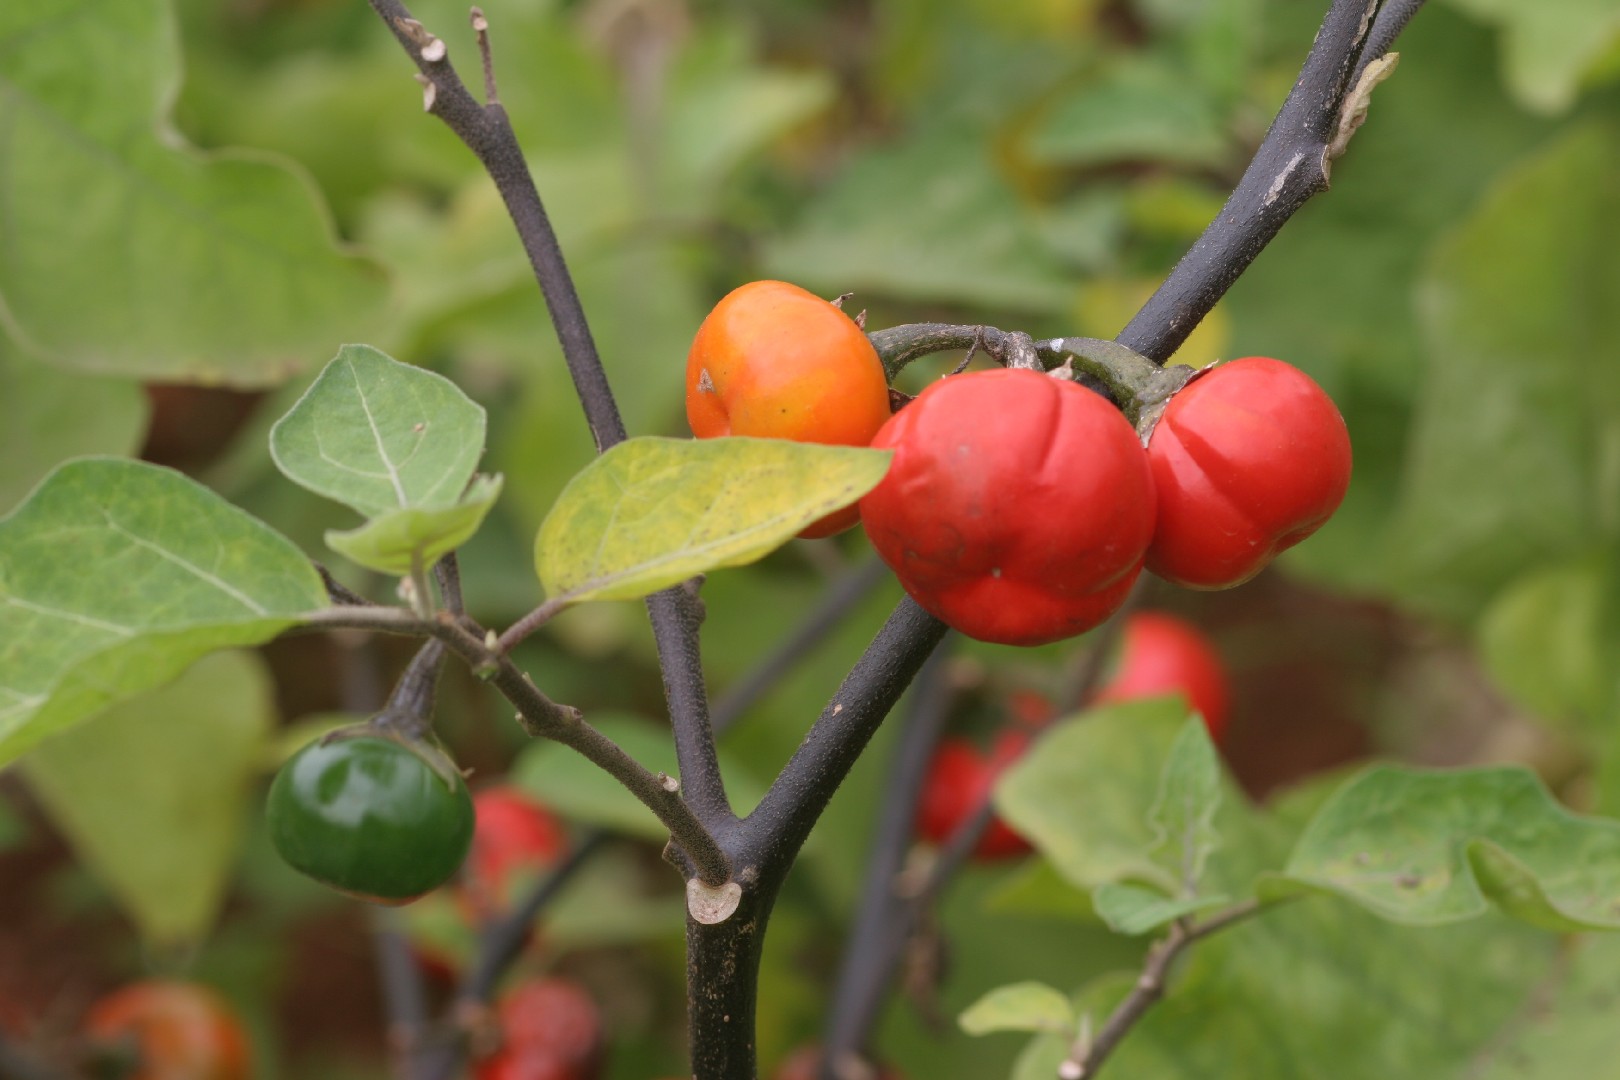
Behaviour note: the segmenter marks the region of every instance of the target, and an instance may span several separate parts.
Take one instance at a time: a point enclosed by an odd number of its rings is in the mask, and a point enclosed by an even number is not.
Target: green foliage
[[[706,571],[755,562],[816,520],[857,500],[879,483],[888,467],[889,452],[770,439],[726,438],[687,440],[642,437],[612,447],[571,481],[542,525],[535,543],[535,568],[549,596],[577,600],[637,599]]]
[[[383,293],[377,267],[339,252],[306,177],[288,163],[256,152],[198,154],[173,130],[167,115],[179,72],[178,43],[169,6],[164,0],[135,0],[96,10],[93,17],[66,17],[52,0],[20,0],[0,15],[0,52],[5,61],[7,151],[0,163],[8,206],[28,208],[0,221],[0,244],[8,253],[0,268],[0,323],[31,351],[72,368],[150,378],[198,380],[242,386],[273,385],[304,365],[298,358],[346,329],[351,334],[376,315]]]
[[[326,601],[324,586],[306,558],[279,534],[178,473],[139,463],[92,457],[62,465],[17,509],[0,521],[0,764],[8,763],[39,740],[123,698],[160,685],[207,652],[268,640]]]
[[[1383,765],[1367,771],[1337,791],[1307,826],[1283,871],[1290,881],[1345,896],[1387,919],[1417,925],[1433,925],[1479,917],[1493,901],[1514,917],[1554,930],[1620,929],[1620,822],[1576,816],[1559,806],[1534,775],[1521,767],[1428,772]],[[1288,890],[1267,888],[1271,896]]]
[[[996,788],[997,809],[1011,826],[1035,843],[1067,882],[1089,891],[1109,882],[1125,882],[1150,887],[1165,897],[1178,897],[1201,888],[1207,870],[1218,891],[1243,895],[1242,863],[1228,869],[1231,837],[1256,828],[1242,800],[1219,773],[1200,720],[1187,721],[1182,704],[1167,698],[1098,708],[1045,734],[1038,753],[1028,755],[1002,777]],[[1214,853],[1216,835],[1224,846]]]
[[[440,508],[453,505],[468,485],[484,447],[485,411],[445,377],[400,363],[368,345],[346,345],[326,367],[297,404],[271,430],[270,451],[280,471],[295,482],[371,518],[401,508]]]
[[[1025,982],[997,988],[989,992],[961,1014],[959,1022],[964,1031],[971,1035],[981,1035],[1004,1031],[1042,1032],[1072,1036],[1077,1019],[1066,996],[1049,986],[1036,982]]]
[[[137,385],[54,370],[17,354],[0,337],[0,510],[8,510],[18,502],[57,464],[69,457],[100,454],[127,454],[137,449],[149,412]]]
[[[39,746],[25,761],[24,771],[31,788],[87,866],[102,879],[128,912],[149,946],[163,949],[194,945],[206,935],[217,918],[240,845],[242,826],[275,708],[269,674],[257,657],[241,651],[208,655],[167,686],[123,702]]]
[[[401,363],[368,346],[344,346],[294,407],[271,429],[270,448],[277,467],[304,488],[346,504],[371,519],[362,527],[344,532],[327,531],[328,546],[366,568],[402,576],[422,570],[472,537],[494,505],[502,480],[473,474],[484,448],[485,411],[445,377]]]
[[[1513,0],[1449,0],[1455,6],[1479,18],[1500,25],[1502,32],[1502,67],[1505,79],[1515,96],[1526,107],[1549,113],[1567,110],[1575,101],[1582,76],[1592,69],[1610,47],[1620,40],[1620,11],[1606,0],[1539,0],[1535,3],[1518,3]]]

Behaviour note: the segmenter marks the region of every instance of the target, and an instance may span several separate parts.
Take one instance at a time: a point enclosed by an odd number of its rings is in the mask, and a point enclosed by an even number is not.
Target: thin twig
[[[425,1076],[419,1056],[428,1023],[428,1012],[421,973],[407,938],[402,930],[398,912],[388,909],[373,909],[371,913],[371,934],[388,1020],[387,1042],[396,1064],[395,1074],[413,1080]]]
[[[892,975],[889,942],[903,934],[900,924],[906,920],[893,888],[915,833],[917,809],[936,747],[944,729],[952,695],[947,673],[950,636],[932,654],[917,676],[892,762],[884,781],[884,797],[869,852],[855,925],[846,943],[828,1018],[821,1071],[822,1080],[839,1080],[838,1066],[849,1055],[863,1052],[878,1011],[878,1005]]]
[[[452,551],[442,557],[435,566],[435,574],[446,609],[453,615],[459,616],[465,613],[458,558],[456,552]]]
[[[504,107],[494,98],[492,65],[483,51],[490,102],[481,105],[467,89],[449,59],[446,46],[413,19],[401,0],[368,0],[416,65],[426,88],[425,109],[445,123],[483,164],[506,206],[539,285],[598,453],[626,439],[626,431],[566,262]],[[693,804],[710,821],[730,819],[705,705],[698,707],[701,697],[683,694],[671,712],[680,772]],[[681,639],[681,626],[686,620],[680,601],[667,591],[647,600],[662,664],[678,658],[680,671],[665,670],[666,685],[701,686],[703,675],[697,643]]]
[[[322,580],[329,597],[335,604],[347,606],[374,606],[374,602],[347,587],[337,580],[328,568],[318,561],[311,561]]]
[[[1252,916],[1265,908],[1260,901],[1251,899],[1228,908],[1201,922],[1178,920],[1172,926],[1168,936],[1149,949],[1141,974],[1132,990],[1096,1034],[1075,1047],[1075,1052],[1059,1066],[1059,1080],[1089,1080],[1096,1075],[1102,1064],[1128,1033],[1164,995],[1168,973],[1176,958],[1191,944]]]
[[[494,651],[503,654],[509,653],[513,648],[542,627],[568,606],[568,601],[554,597],[544,602],[529,612],[501,633],[494,646]]]
[[[1370,64],[1386,55],[1400,34],[1423,5],[1426,0],[1384,0],[1369,31],[1350,84],[1355,85]]]
[[[463,658],[476,673],[485,678],[518,709],[518,722],[532,735],[567,744],[620,781],[660,819],[690,863],[690,871],[708,886],[721,886],[731,880],[730,861],[708,829],[676,791],[672,791],[659,777],[642,766],[610,739],[584,721],[578,709],[553,702],[507,657],[494,652],[488,642],[467,629],[470,620],[458,620],[446,613],[432,620],[421,619],[401,608],[362,608],[321,609],[301,617],[307,626],[363,628],[434,637]]]

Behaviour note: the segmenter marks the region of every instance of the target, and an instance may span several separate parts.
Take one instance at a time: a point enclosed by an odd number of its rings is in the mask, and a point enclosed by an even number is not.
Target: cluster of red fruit
[[[968,637],[1005,644],[1036,645],[1077,635],[1098,625],[1117,609],[1144,567],[1170,582],[1197,589],[1227,588],[1251,579],[1279,553],[1315,532],[1339,506],[1349,485],[1351,450],[1345,423],[1331,400],[1307,375],[1276,359],[1248,356],[1198,375],[1171,398],[1145,450],[1130,424],[1113,404],[1069,379],[1022,369],[977,371],[941,379],[892,416],[884,369],[868,338],[839,308],[791,284],[764,280],[743,286],[723,298],[702,324],[688,356],[686,401],[689,423],[697,436],[744,435],[894,450],[889,474],[857,507],[818,522],[802,535],[824,537],[861,519],[875,548],[919,605]]]

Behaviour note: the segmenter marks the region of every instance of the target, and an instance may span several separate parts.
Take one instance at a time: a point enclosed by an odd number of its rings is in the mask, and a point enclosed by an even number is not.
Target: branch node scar
[[[443,61],[447,55],[447,46],[444,40],[434,37],[421,47],[420,54],[421,58],[424,62],[435,63]]]
[[[702,925],[716,925],[729,919],[738,908],[742,895],[742,888],[736,881],[729,881],[718,887],[706,885],[698,878],[692,878],[687,883],[687,904],[689,916]]]

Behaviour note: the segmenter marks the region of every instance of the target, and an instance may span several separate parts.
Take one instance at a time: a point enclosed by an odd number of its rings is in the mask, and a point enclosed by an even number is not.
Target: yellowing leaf
[[[797,443],[785,440],[734,438],[689,440],[648,437],[621,442],[579,473],[567,486],[538,532],[534,558],[540,580],[551,597],[604,600],[639,598],[714,568],[747,564],[764,556],[814,521],[859,499],[881,480],[890,459],[887,451]]]

